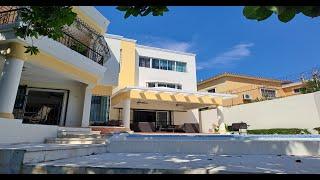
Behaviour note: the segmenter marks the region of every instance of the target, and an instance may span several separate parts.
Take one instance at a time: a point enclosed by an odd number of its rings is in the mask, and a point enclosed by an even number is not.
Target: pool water
[[[152,140],[160,139],[166,139],[187,140],[259,140],[266,141],[289,140],[300,141],[298,140],[307,141],[320,141],[320,135],[279,135],[275,134],[271,135],[232,135],[234,134],[226,135],[219,135],[211,134],[213,135],[203,134],[130,134],[125,137],[128,139],[139,139],[141,138],[146,140],[149,139],[154,139]]]

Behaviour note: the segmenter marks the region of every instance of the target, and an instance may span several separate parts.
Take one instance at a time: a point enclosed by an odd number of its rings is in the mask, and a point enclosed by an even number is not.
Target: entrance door
[[[156,114],[156,129],[159,129],[161,127],[163,128],[168,126],[169,124],[169,115],[168,111],[157,111]]]
[[[64,123],[66,112],[66,107],[68,92],[67,90],[42,89],[38,88],[27,88],[27,99],[24,112],[24,123],[34,123],[52,125],[58,125],[62,126]]]

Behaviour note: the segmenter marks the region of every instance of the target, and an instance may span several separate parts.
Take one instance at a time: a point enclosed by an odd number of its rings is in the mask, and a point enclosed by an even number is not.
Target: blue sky
[[[197,79],[200,80],[224,72],[230,72],[272,78],[281,78],[294,75],[320,65],[320,18],[313,19],[300,15],[288,23],[282,23],[276,19],[275,15],[265,21],[259,22],[245,19],[242,13],[242,7],[190,7],[169,7],[169,11],[161,17],[148,16],[146,17],[131,17],[127,19],[123,19],[123,13],[112,7],[98,6],[97,9],[111,21],[108,29],[108,33],[122,35],[128,38],[137,39],[138,44],[148,45],[182,51],[196,53],[197,71]]]

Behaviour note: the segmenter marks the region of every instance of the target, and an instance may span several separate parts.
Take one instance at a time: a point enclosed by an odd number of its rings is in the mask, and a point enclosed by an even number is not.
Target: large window
[[[106,125],[106,124],[109,119],[109,115],[110,97],[108,96],[92,96],[91,104],[90,119],[90,125]]]
[[[167,70],[168,70],[168,61],[166,60],[160,60],[160,69]]]
[[[181,72],[186,72],[186,63],[182,62],[176,62],[176,71]]]
[[[139,57],[139,67],[146,67],[150,68],[150,58],[146,57]]]
[[[177,62],[173,61],[168,61],[168,70],[176,71],[175,70],[175,63]]]
[[[143,56],[139,57],[139,67],[146,67],[156,69],[166,70],[182,72],[186,72],[186,67],[187,63],[183,62],[169,60],[163,59],[152,58],[146,57],[141,57]]]
[[[261,92],[262,96],[268,99],[271,99],[276,98],[276,90],[270,89],[261,89]]]
[[[148,82],[147,85],[147,87],[165,87],[175,89],[182,89],[182,86],[179,84],[172,83],[158,82]]]
[[[159,69],[159,59],[152,59],[152,68],[157,69]]]

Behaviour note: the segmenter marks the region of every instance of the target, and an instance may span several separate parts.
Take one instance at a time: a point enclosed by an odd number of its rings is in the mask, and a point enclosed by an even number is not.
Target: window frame
[[[277,90],[276,89],[266,88],[260,88],[260,92],[262,97],[269,99],[275,99],[277,96]],[[263,96],[263,91],[262,93],[263,89],[265,92],[265,90],[270,91],[274,91],[274,97],[268,97],[270,96],[267,97]]]

